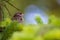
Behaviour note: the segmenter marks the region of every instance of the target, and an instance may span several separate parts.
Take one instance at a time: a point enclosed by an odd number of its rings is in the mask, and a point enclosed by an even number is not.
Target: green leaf
[[[43,24],[43,22],[39,16],[38,17],[37,15],[35,19],[38,24]]]
[[[6,40],[10,37],[12,36],[13,32],[18,31],[20,30],[17,28],[17,26],[18,22],[14,21],[9,25],[7,26],[3,33],[3,35],[1,39],[2,40]]]

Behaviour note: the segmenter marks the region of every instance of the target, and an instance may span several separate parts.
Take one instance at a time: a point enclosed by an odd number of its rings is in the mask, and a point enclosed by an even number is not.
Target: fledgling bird
[[[23,13],[18,12],[13,16],[12,20],[15,20],[19,22],[19,23],[23,23]]]

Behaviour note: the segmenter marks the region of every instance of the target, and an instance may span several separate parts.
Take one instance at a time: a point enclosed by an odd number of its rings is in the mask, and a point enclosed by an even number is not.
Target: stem
[[[14,6],[14,5],[7,1],[4,2],[6,2],[19,11],[21,11],[21,10]]]
[[[5,4],[4,6],[9,14],[10,17],[11,15],[11,14],[9,10],[6,6]]]

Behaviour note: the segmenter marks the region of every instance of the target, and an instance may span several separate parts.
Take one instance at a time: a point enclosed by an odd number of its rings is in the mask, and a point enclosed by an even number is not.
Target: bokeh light
[[[43,20],[44,24],[47,24],[48,20],[48,18],[44,11],[41,11],[43,10],[34,5],[32,5],[28,6],[25,10],[25,22],[27,22],[29,24],[37,24],[35,20],[36,15],[37,16],[41,16],[39,17]]]

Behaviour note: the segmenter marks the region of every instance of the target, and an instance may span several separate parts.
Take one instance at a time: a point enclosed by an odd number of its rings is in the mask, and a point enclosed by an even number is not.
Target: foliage
[[[55,17],[54,15],[53,15],[49,17],[49,22],[47,23],[52,24],[59,27],[60,25],[60,19]]]
[[[44,35],[45,40],[53,40],[51,39],[56,40],[60,40],[60,29],[56,29],[56,28],[52,30],[51,30]]]
[[[43,22],[39,16],[36,16],[35,20],[36,20],[38,24],[43,24]]]
[[[1,22],[0,26],[5,26],[5,30],[2,32],[1,39],[0,40],[60,40],[60,24],[59,26],[60,22],[60,19],[57,18],[53,15],[49,17],[49,21],[48,24],[43,24],[42,20],[38,17],[35,18],[38,24],[29,24],[27,25],[19,23],[16,21],[12,21],[11,19],[7,18],[3,21]]]

